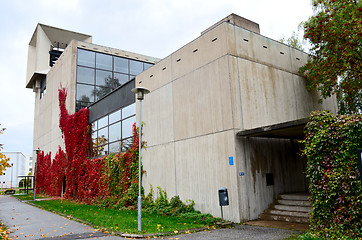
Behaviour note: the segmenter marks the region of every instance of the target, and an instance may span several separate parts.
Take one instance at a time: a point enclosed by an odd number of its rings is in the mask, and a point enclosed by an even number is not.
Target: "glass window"
[[[85,50],[81,49],[78,49],[78,55],[77,60],[78,58],[78,63],[76,64],[89,67],[95,67],[95,52]]]
[[[84,102],[76,101],[76,111],[78,111],[82,108],[84,108],[90,105],[90,103],[88,102]]]
[[[77,84],[77,99],[78,101],[87,102],[94,102],[94,96],[93,98],[94,92],[94,86],[87,85],[81,84]]]
[[[122,139],[121,128],[121,122],[120,122],[113,124],[109,126],[109,142],[111,142],[115,141],[120,140]]]
[[[100,144],[105,143],[109,142],[108,141],[107,138],[108,140],[108,127],[107,127],[100,129],[98,132],[98,141],[100,141]]]
[[[116,142],[109,144],[109,152],[112,153],[116,154],[117,153],[121,151],[122,149],[122,142],[118,141],[119,142]]]
[[[97,121],[96,121],[92,123],[92,131],[96,131],[98,127],[97,128],[97,124],[98,126]]]
[[[101,69],[108,70],[112,71],[112,56],[110,55],[100,53],[96,53],[96,68]]]
[[[78,65],[77,70],[77,82],[79,83],[83,83],[90,84],[94,85],[94,82],[95,70],[90,68],[80,67]]]
[[[94,92],[95,97],[96,101],[100,99],[112,91],[112,89],[111,88],[101,87],[96,87],[95,91]]]
[[[98,129],[102,128],[108,125],[108,116],[106,116],[98,120]]]
[[[125,139],[123,139],[122,144],[122,151],[126,151],[128,149],[132,147],[132,137]]]
[[[98,146],[97,131],[96,131],[92,133],[92,139],[93,147],[97,147]]]
[[[144,63],[144,71],[148,69],[154,65],[150,63]]]
[[[131,117],[127,119],[122,121],[122,138],[127,138],[132,136],[132,126],[135,122],[136,121],[136,117],[134,116],[132,117]]]
[[[100,146],[98,149],[98,155],[107,155],[108,153],[108,145],[102,145],[104,146]]]
[[[136,114],[136,103],[134,103],[122,109],[122,117],[123,119]]]
[[[113,123],[121,120],[121,110],[117,110],[119,111],[113,112],[113,113],[109,115],[109,124],[112,124]]]
[[[96,85],[108,87],[111,87],[112,81],[112,72],[100,70],[96,70]]]
[[[143,72],[143,62],[136,61],[132,60],[130,60],[130,74],[134,75],[138,75],[139,73]]]
[[[119,87],[120,86],[124,84],[129,81],[129,75],[122,74],[118,73],[114,73],[114,80],[116,85],[117,83]]]
[[[114,71],[117,72],[128,74],[129,74],[128,66],[128,62],[129,60],[124,58],[116,57],[114,57]]]

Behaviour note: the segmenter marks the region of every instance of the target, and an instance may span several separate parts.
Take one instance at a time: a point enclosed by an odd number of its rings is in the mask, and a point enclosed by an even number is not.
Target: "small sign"
[[[239,176],[244,176],[246,174],[243,172],[239,172]]]
[[[233,158],[231,155],[229,158],[229,165],[234,165]]]

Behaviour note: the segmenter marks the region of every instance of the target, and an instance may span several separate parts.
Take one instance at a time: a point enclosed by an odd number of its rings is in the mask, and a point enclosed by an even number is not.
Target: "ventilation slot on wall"
[[[162,70],[166,70],[166,67],[165,67],[163,68],[162,69]]]
[[[246,42],[250,41],[249,40],[244,38],[243,40]]]
[[[268,47],[267,46],[263,46],[263,48],[267,49]]]
[[[213,42],[217,40],[219,38],[215,38],[211,41]]]
[[[150,78],[154,77],[152,76],[154,75],[150,75]]]
[[[182,59],[177,59],[177,62],[180,62],[181,60]]]
[[[300,61],[299,60],[301,59],[297,57],[296,60]]]
[[[141,82],[143,81],[139,81],[139,84],[143,83]]]
[[[281,55],[284,55],[284,52],[280,52]]]
[[[199,49],[195,49],[194,51],[193,49],[193,53],[197,52],[198,50]]]

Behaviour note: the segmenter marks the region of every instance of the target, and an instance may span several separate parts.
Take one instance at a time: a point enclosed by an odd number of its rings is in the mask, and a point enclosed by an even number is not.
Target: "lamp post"
[[[11,175],[10,188],[12,189],[13,175],[13,165],[15,164],[11,163]]]
[[[36,178],[37,162],[38,154],[40,150],[41,149],[37,149],[33,151],[37,152],[36,153],[36,155],[34,167],[34,174],[33,183],[34,181],[33,186],[33,196],[34,194],[33,199],[35,202],[36,198]]]
[[[142,100],[144,99],[144,95],[149,93],[150,91],[147,89],[140,87],[136,88],[134,88],[133,87],[132,92],[136,94],[137,100],[139,100],[139,186],[138,205],[138,231],[142,231],[142,226],[141,199],[142,199],[141,196],[141,146],[142,126],[142,118],[141,120],[142,114]]]

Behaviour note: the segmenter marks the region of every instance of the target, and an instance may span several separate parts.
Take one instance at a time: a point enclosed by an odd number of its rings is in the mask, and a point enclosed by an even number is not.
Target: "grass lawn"
[[[45,201],[41,201],[31,202],[46,209],[83,220],[97,226],[105,228],[112,231],[128,233],[140,233],[137,229],[138,225],[137,218],[137,211],[131,210],[119,210],[104,208],[99,208],[91,205],[87,205],[65,200],[49,200]],[[142,234],[147,234],[167,232],[172,232],[204,227],[207,225],[198,218],[184,218],[172,216],[164,216],[156,214],[151,214],[143,212],[142,215]]]
[[[12,196],[17,198],[21,200],[33,200],[34,198],[34,197],[33,193],[28,193],[30,194],[13,195]],[[37,199],[47,198],[47,196],[37,194],[36,196],[36,200]]]

